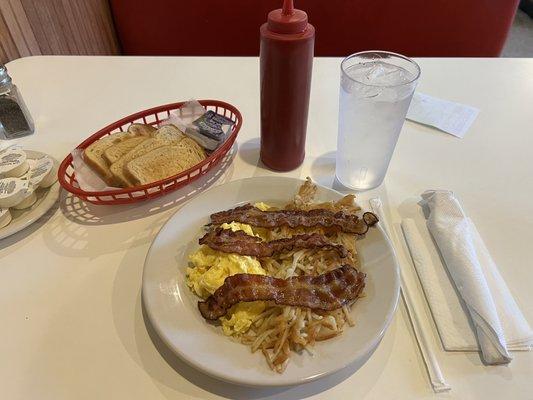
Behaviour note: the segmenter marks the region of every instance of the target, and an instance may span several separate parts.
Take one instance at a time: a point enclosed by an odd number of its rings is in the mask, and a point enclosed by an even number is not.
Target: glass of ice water
[[[339,182],[350,189],[359,190],[371,189],[380,185],[384,178],[416,86],[420,73],[420,67],[412,60],[399,54],[381,51],[368,51],[350,55],[342,61],[339,108],[339,120],[336,165],[336,176]]]

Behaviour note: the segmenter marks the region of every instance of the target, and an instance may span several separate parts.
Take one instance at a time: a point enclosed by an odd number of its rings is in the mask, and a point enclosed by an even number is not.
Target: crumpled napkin
[[[435,240],[451,277],[469,313],[484,361],[488,364],[506,364],[512,360],[507,348],[506,333],[515,337],[517,331],[521,331],[525,341],[531,342],[531,329],[525,320],[501,276],[473,223],[465,214],[459,202],[451,191],[431,190],[422,194],[423,202],[429,209],[428,228]]]
[[[160,122],[159,127],[167,125],[174,125],[178,128],[185,133],[195,120],[201,117],[206,111],[204,107],[196,100],[192,99],[186,103],[178,110],[171,111],[167,119]]]

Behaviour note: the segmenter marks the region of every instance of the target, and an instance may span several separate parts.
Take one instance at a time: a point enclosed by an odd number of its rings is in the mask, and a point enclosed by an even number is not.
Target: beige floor
[[[533,19],[522,11],[518,9],[515,19],[505,46],[502,53],[502,57],[533,57]]]

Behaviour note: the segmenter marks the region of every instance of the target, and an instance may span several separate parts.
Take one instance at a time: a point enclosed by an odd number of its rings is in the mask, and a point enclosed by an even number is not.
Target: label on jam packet
[[[217,114],[214,111],[210,110],[205,113],[199,118],[193,122],[193,125],[197,127],[199,133],[218,141],[223,141],[230,127],[235,123],[229,119],[224,116]]]

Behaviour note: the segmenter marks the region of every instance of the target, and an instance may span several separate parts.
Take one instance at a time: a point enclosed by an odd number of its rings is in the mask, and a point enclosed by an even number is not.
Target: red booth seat
[[[384,49],[412,56],[498,56],[502,50],[518,4],[517,0],[295,0],[296,7],[306,11],[317,32],[315,54],[319,56],[344,56],[354,52],[372,49]],[[268,11],[280,7],[283,0],[111,0],[112,11],[123,53],[127,55],[202,55],[257,56],[259,51],[259,27],[266,19]]]

